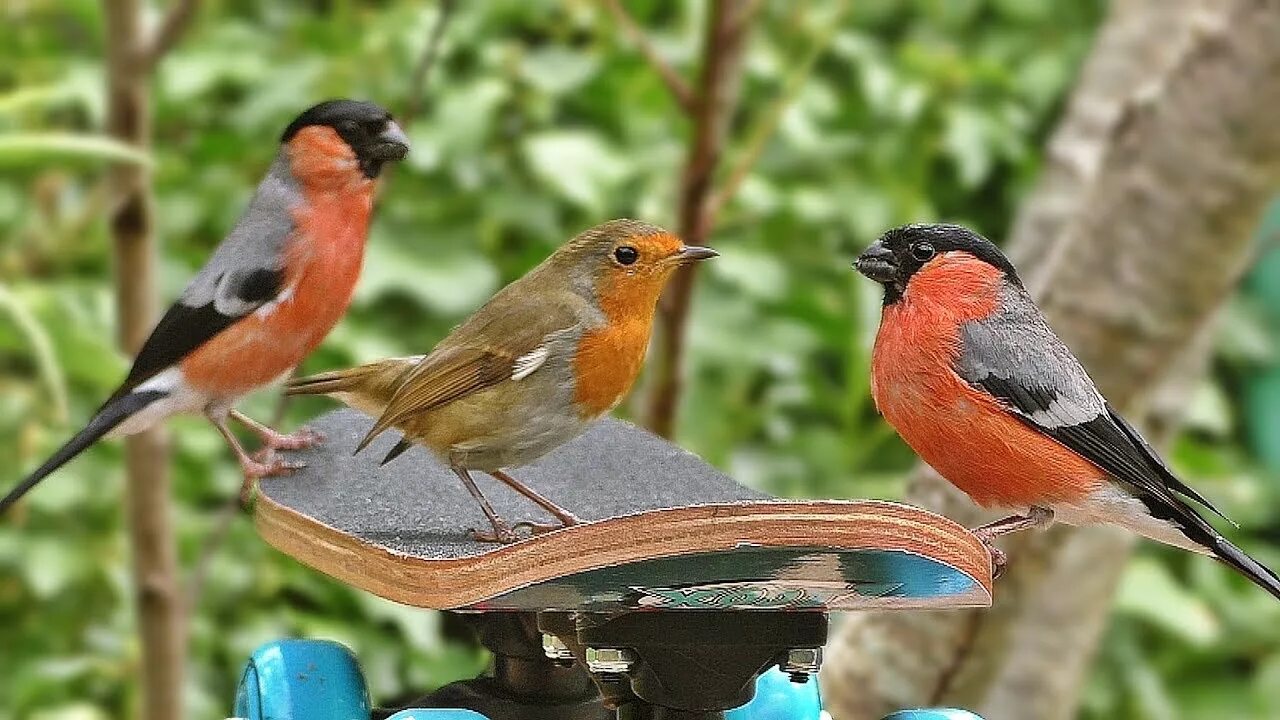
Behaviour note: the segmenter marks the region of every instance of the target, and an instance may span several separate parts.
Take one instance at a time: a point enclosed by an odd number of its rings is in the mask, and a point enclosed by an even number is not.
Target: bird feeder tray
[[[503,545],[474,541],[468,531],[488,524],[455,475],[424,449],[416,448],[383,467],[378,462],[398,438],[388,433],[359,455],[352,452],[373,421],[346,409],[321,416],[313,426],[328,437],[324,446],[288,454],[308,466],[293,475],[260,480],[254,516],[259,533],[278,550],[336,579],[393,601],[419,607],[471,611],[555,611],[706,610],[825,611],[989,606],[991,599],[991,560],[982,543],[965,528],[945,518],[904,504],[879,501],[818,501],[777,499],[739,484],[693,454],[628,423],[608,418],[534,464],[511,472],[586,522]],[[498,512],[508,520],[552,521],[536,506],[479,472],[473,475]]]

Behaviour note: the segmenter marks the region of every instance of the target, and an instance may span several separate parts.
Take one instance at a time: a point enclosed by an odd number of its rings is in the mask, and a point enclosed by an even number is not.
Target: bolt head
[[[557,637],[549,634],[542,634],[542,646],[546,657],[558,663],[571,663],[575,659],[573,654],[566,644]]]
[[[620,675],[629,672],[634,665],[635,655],[633,651],[623,648],[587,648],[585,652],[586,663],[589,671],[596,674],[609,675]]]
[[[791,675],[794,681],[795,676],[805,676],[819,672],[823,658],[822,648],[797,648],[788,651],[784,660],[779,666],[782,671]]]

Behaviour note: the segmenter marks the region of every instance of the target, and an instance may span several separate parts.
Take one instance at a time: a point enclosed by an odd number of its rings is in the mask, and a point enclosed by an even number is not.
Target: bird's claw
[[[509,525],[494,523],[493,529],[489,531],[484,531],[473,529],[469,530],[469,534],[473,540],[486,543],[511,544],[521,539]]]
[[[305,425],[294,433],[286,434],[278,432],[264,438],[265,449],[276,450],[300,450],[315,447],[324,443],[326,439],[324,434]]]
[[[975,534],[982,543],[990,556],[992,571],[992,579],[993,581],[1002,576],[1008,563],[1008,557],[1006,553],[995,545],[992,537],[980,532],[975,532]]]
[[[561,529],[575,523],[563,523],[559,524],[551,523],[542,523],[531,521],[522,521],[514,524],[513,529],[517,531],[523,529],[528,530],[530,536],[534,536],[550,532]]]
[[[521,521],[509,526],[504,522],[494,522],[492,530],[484,531],[472,529],[468,532],[475,541],[493,543],[510,544],[518,541],[564,528],[567,524],[551,523],[542,523],[531,521]]]

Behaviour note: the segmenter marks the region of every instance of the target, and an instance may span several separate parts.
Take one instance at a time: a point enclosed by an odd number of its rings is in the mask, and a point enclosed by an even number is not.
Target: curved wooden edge
[[[744,546],[788,548],[809,547],[903,551],[946,563],[972,578],[981,591],[968,598],[957,599],[956,605],[990,605],[992,592],[991,561],[987,550],[973,534],[952,520],[908,505],[884,501],[759,501],[691,506],[648,511],[572,526],[466,558],[432,559],[402,554],[367,542],[259,495],[254,520],[260,535],[275,548],[309,566],[353,586],[406,605],[438,609],[466,607],[523,587],[572,574],[654,558],[732,550]]]

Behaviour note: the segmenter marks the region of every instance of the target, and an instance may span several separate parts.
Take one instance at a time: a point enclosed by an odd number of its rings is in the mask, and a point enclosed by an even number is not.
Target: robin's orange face
[[[589,331],[582,337],[575,361],[576,376],[575,399],[578,410],[585,417],[594,417],[611,409],[624,397],[638,375],[646,353],[658,299],[673,271],[682,265],[713,257],[715,253],[709,249],[685,245],[677,236],[664,232],[638,234],[620,234],[608,249],[608,258],[595,272],[597,301],[605,319],[604,326]]]
[[[597,289],[602,303],[624,310],[629,306],[636,312],[651,312],[671,273],[681,266],[714,256],[713,252],[705,249],[686,246],[677,236],[667,233],[624,236],[614,242],[609,251],[609,258],[598,271]]]

